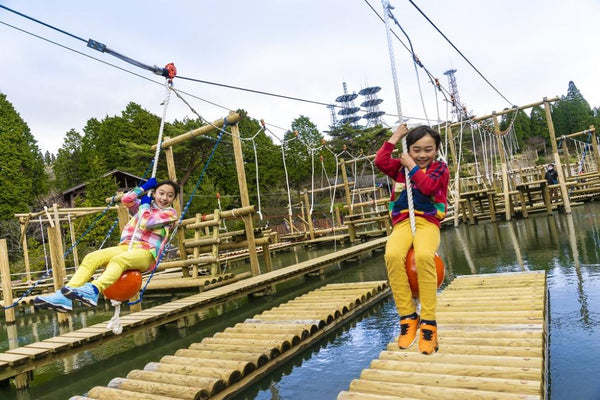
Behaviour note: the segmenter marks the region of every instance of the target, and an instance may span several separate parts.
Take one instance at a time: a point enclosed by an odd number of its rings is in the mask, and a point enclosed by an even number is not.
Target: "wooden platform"
[[[122,335],[116,335],[106,327],[106,322],[101,323],[6,351],[0,354],[0,380],[9,379],[19,376],[25,379],[19,385],[26,386],[27,372],[77,353],[100,346],[107,341],[115,340],[151,328],[178,321],[185,321],[186,317],[195,315],[201,310],[244,296],[267,289],[276,284],[314,272],[334,263],[354,258],[363,253],[385,246],[387,238],[380,238],[371,241],[270,272],[213,289],[141,311],[122,316],[123,331]]]
[[[457,277],[438,297],[437,317],[440,350],[431,356],[419,354],[417,342],[408,350],[399,350],[395,340],[371,363],[370,368],[363,370],[359,378],[352,381],[348,391],[340,392],[338,400],[360,399],[365,400],[421,399],[500,400],[537,400],[547,398],[547,342],[548,316],[546,279],[545,271],[535,272],[475,275]]]
[[[188,347],[177,351],[173,355],[165,356],[158,362],[151,362],[142,369],[132,370],[125,378],[113,378],[106,387],[96,386],[83,396],[75,396],[70,399],[94,399],[99,400],[132,399],[217,399],[232,398],[242,390],[314,343],[332,330],[390,295],[390,291],[385,281],[331,284],[311,292],[251,318]]]

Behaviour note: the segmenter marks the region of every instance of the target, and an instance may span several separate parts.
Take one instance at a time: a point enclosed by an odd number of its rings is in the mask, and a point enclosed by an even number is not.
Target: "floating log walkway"
[[[431,356],[419,354],[417,342],[408,350],[399,350],[396,341],[392,342],[367,369],[363,370],[359,378],[350,383],[349,390],[340,393],[336,399],[343,400],[445,399],[478,400],[538,400],[547,398],[548,345],[547,341],[548,315],[546,277],[544,271],[538,272],[473,275],[457,277],[438,297],[437,318],[439,329],[440,350]]]
[[[270,272],[236,282],[141,311],[122,316],[123,331],[122,335],[116,335],[106,327],[106,322],[97,324],[58,336],[12,349],[0,354],[0,380],[18,377],[15,381],[17,388],[27,387],[31,373],[34,369],[74,354],[100,346],[107,341],[115,340],[144,330],[176,321],[185,321],[186,317],[195,315],[201,310],[257,292],[267,289],[276,284],[314,272],[334,263],[354,258],[362,254],[385,246],[387,237],[371,241]]]
[[[75,396],[70,399],[93,399],[98,400],[131,399],[163,400],[172,399],[222,399],[231,398],[268,373],[319,340],[325,335],[380,301],[386,298],[391,294],[386,281],[330,284],[262,313],[190,346],[146,365],[143,370],[131,370],[125,378],[113,378],[106,387],[95,386],[84,396]]]

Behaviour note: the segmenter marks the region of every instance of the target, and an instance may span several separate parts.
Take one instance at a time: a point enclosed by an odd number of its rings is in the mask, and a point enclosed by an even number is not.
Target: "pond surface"
[[[600,295],[600,204],[592,203],[573,208],[572,215],[531,215],[529,219],[494,223],[484,222],[473,226],[447,227],[443,229],[440,253],[447,266],[445,285],[458,275],[464,275],[529,270],[546,270],[550,295],[550,399],[556,399],[600,400],[600,375],[594,368],[600,356]],[[328,283],[386,279],[382,252],[367,254],[360,261],[333,266],[327,269],[325,276],[292,280],[277,286],[277,294],[269,297],[245,298],[207,311],[195,326],[181,329],[171,326],[151,330],[86,351],[37,370],[31,389],[16,392],[13,388],[0,387],[0,399],[66,399],[74,395],[81,395],[94,386],[107,384],[113,377],[124,376],[130,371],[161,358],[260,312]],[[333,399],[355,379],[398,333],[397,314],[392,301],[386,301],[328,337],[238,396],[242,399],[279,400],[318,400]],[[18,314],[16,327],[21,345],[61,333],[53,314],[49,311],[33,313],[26,309]],[[331,247],[313,250],[297,249],[276,254],[273,259],[276,268],[296,263],[335,250]],[[73,314],[73,326],[77,328],[110,319],[112,309],[102,303],[97,310],[81,309]],[[146,308],[174,298],[167,295],[150,297],[144,302]],[[6,329],[0,329],[0,349],[8,348]],[[249,264],[240,263],[230,266],[235,271],[249,271]]]

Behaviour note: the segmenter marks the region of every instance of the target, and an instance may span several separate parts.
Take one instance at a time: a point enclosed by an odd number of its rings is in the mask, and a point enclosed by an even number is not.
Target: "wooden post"
[[[213,213],[214,219],[217,223],[213,227],[212,236],[215,241],[212,245],[211,253],[215,260],[211,265],[211,275],[215,276],[219,274],[219,270],[220,264],[218,260],[219,252],[219,237],[220,215],[220,211],[216,208]]]
[[[458,161],[451,127],[449,126],[447,129],[448,142],[450,143],[451,156],[453,161],[451,170],[454,176],[455,187],[454,210],[454,227],[459,227],[459,219],[460,197],[460,177],[459,179],[460,172],[458,168]]]
[[[192,272],[191,274],[192,278],[198,278],[199,274],[198,268],[198,264],[194,264],[192,267]],[[194,239],[198,241],[201,237],[201,228],[197,226],[194,230]],[[198,259],[200,253],[199,246],[195,246],[193,249],[193,257],[194,259]],[[199,213],[197,213],[195,217],[196,219],[195,221],[197,225],[199,223],[202,221],[201,217],[203,216]],[[187,267],[183,267],[184,269]]]
[[[301,200],[299,204],[300,205],[301,219],[303,227],[303,233],[307,233],[306,232],[308,229],[306,219],[305,208],[304,202]]]
[[[273,271],[273,267],[272,260],[270,252],[270,247],[268,242],[262,244],[263,256],[263,258],[266,272],[271,272]],[[272,289],[273,291],[275,287],[274,284]]]
[[[2,290],[4,307],[10,306],[13,302],[9,262],[7,244],[6,239],[0,239],[0,271],[2,283]],[[13,307],[5,308],[5,317],[7,325],[14,324],[16,320],[15,315],[15,311]]]
[[[64,251],[62,240],[58,215],[58,208],[57,204],[54,204],[54,221],[53,226],[49,227],[47,231],[48,235],[48,239],[52,269],[54,289],[58,290],[63,287],[66,275],[63,255]],[[57,313],[58,322],[62,325],[68,324],[69,320],[69,316],[64,313]]]
[[[294,233],[295,226],[294,225],[292,213],[292,209],[291,206],[290,206],[288,218],[289,228],[289,233],[292,234]]]
[[[77,247],[75,246],[76,240],[73,224],[70,217],[70,213],[69,212],[67,217],[68,219],[69,230],[72,244],[73,261],[75,269],[79,266],[78,257]]]
[[[570,154],[569,156],[568,148],[566,140],[566,138],[563,138],[562,145],[563,155],[568,178],[572,176],[571,171],[569,160]]]
[[[356,241],[356,232],[354,224],[355,223],[347,219],[346,224],[347,228],[348,227],[349,240],[351,244],[355,241]]]
[[[169,179],[175,182],[177,182],[176,172],[172,146],[164,148],[165,157],[166,159]],[[187,252],[185,246],[184,247],[185,234],[183,229],[177,229],[177,243],[180,255],[180,259],[183,260],[187,259]],[[181,201],[182,203],[181,193],[179,193],[179,199],[173,202],[173,206],[177,213],[180,217],[182,212]],[[188,277],[190,276],[188,267],[182,267],[182,277]],[[165,137],[165,142],[171,138]]]
[[[559,182],[561,190],[562,197],[564,210],[566,214],[571,214],[571,209],[568,191],[566,184],[566,182],[557,149],[556,142],[555,132],[551,114],[550,105],[549,101],[544,97],[544,105],[547,122],[549,130],[550,137],[550,141],[552,145],[552,149],[556,167],[558,174]]]
[[[21,235],[22,241],[21,241],[23,249],[24,264],[26,273],[26,282],[29,283],[31,282],[30,260],[28,254],[28,245],[26,233],[27,223],[23,223],[23,219],[21,217],[21,226],[20,224],[21,231]]]
[[[232,142],[235,160],[242,207],[250,206],[246,177],[244,166],[243,156],[240,137],[239,126],[235,124],[231,126]],[[256,276],[260,274],[260,269],[256,249],[252,215],[241,216],[245,226],[246,236],[248,242],[248,246],[251,269],[253,276]]]
[[[306,213],[307,217],[306,220],[308,224],[309,233],[310,235],[310,239],[313,240],[315,239],[314,229],[312,219],[312,211],[309,206],[309,204],[308,193],[306,189],[304,192],[304,201],[306,208]]]
[[[353,214],[352,200],[351,199],[349,184],[347,174],[345,167],[345,160],[340,158],[340,162],[339,166],[341,170],[342,174],[346,200],[346,203],[349,215]]]
[[[335,222],[339,228],[340,226],[341,228],[342,224],[341,218],[340,211],[339,207],[334,207],[335,217]]]
[[[497,141],[498,150],[501,161],[503,189],[504,198],[505,206],[505,217],[507,221],[511,221],[510,202],[510,189],[508,181],[508,177],[506,159],[503,145],[500,134],[500,130],[497,116],[495,112],[492,113],[493,117],[494,131]]]
[[[590,125],[590,129],[592,136],[592,144],[594,156],[596,163],[597,172],[600,172],[600,154],[596,137],[595,129],[594,125]]]

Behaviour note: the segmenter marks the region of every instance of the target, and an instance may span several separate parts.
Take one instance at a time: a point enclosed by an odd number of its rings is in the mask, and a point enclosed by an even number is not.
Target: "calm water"
[[[446,284],[457,275],[529,270],[547,270],[550,295],[550,395],[552,400],[572,399],[585,400],[600,400],[600,376],[594,368],[600,355],[600,346],[596,340],[600,334],[600,302],[598,294],[600,289],[600,203],[574,207],[572,216],[556,215],[549,217],[535,214],[528,219],[492,224],[487,222],[474,226],[449,227],[443,229],[440,253],[447,266]],[[17,393],[12,389],[0,387],[0,399],[65,399],[84,392],[96,385],[106,385],[110,379],[145,365],[227,327],[324,284],[332,282],[386,279],[382,252],[375,252],[356,262],[334,266],[321,278],[296,279],[278,286],[278,293],[271,297],[245,299],[212,309],[200,316],[203,320],[194,326],[183,329],[169,326],[113,342],[37,370],[31,389]],[[392,302],[388,301],[371,310],[360,319],[334,333],[240,395],[239,399],[306,400],[335,399],[385,347],[398,332],[396,311]],[[17,331],[20,345],[61,333],[51,312],[33,313],[26,309],[18,318]],[[307,251],[303,249],[276,254],[274,260],[280,267],[333,251],[333,248]],[[85,310],[74,314],[73,326],[77,328],[108,319],[113,313],[107,306],[95,312]],[[145,300],[147,306],[170,300],[169,295]],[[0,332],[0,349],[9,348],[3,328]],[[248,270],[249,266],[243,263],[231,267],[235,270]]]

